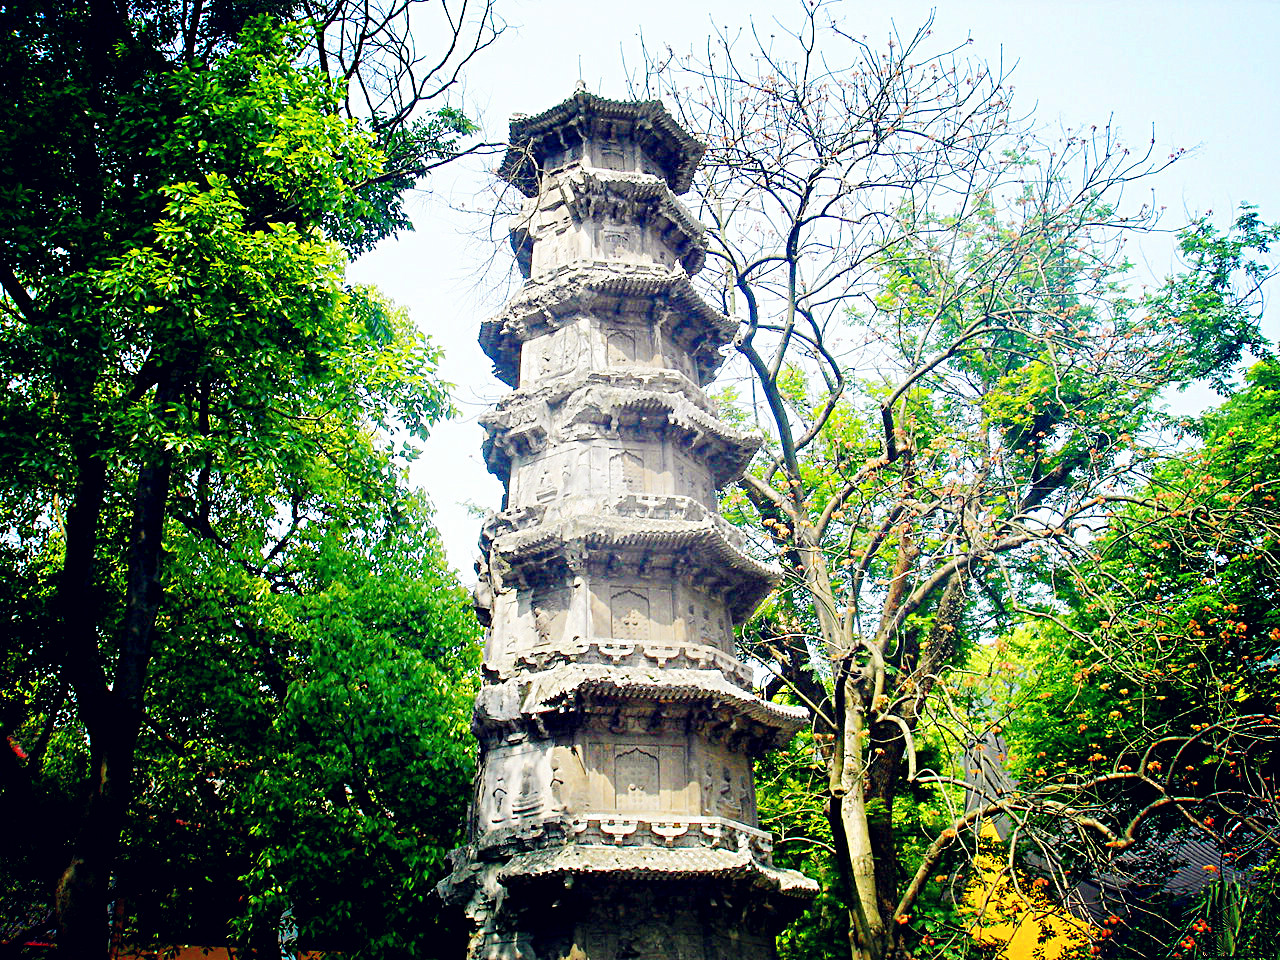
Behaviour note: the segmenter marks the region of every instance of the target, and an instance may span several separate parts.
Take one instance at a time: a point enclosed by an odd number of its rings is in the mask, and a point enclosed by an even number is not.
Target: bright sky
[[[1159,150],[1195,148],[1156,182],[1157,199],[1177,219],[1212,209],[1225,222],[1241,201],[1255,203],[1266,221],[1280,220],[1276,157],[1280,126],[1279,2],[1236,0],[1019,0],[956,0],[879,2],[837,0],[828,8],[875,47],[883,47],[892,21],[908,36],[936,8],[934,37],[939,49],[973,38],[972,57],[1014,64],[1015,104],[1045,125],[1105,124],[1111,116],[1127,142],[1145,144],[1154,129]],[[363,257],[352,271],[355,280],[374,283],[409,310],[416,323],[446,350],[442,377],[453,384],[460,418],[438,427],[411,477],[430,494],[452,566],[470,581],[480,521],[464,504],[497,509],[502,487],[486,472],[479,453],[483,435],[475,418],[509,389],[491,375],[489,362],[476,343],[480,322],[501,308],[501,293],[478,285],[484,261],[494,251],[466,234],[473,220],[448,208],[452,205],[477,206],[490,158],[438,173],[428,194],[413,202],[416,231]],[[623,58],[634,65],[641,32],[649,48],[704,46],[711,22],[723,27],[772,24],[774,16],[794,22],[799,3],[756,0],[642,0],[627,4],[603,0],[497,0],[509,30],[467,70],[468,114],[481,120],[488,140],[500,139],[512,112],[537,113],[570,96],[579,77],[598,95],[625,97]],[[1151,272],[1164,275],[1170,263],[1150,263]],[[506,244],[498,255],[511,262]]]

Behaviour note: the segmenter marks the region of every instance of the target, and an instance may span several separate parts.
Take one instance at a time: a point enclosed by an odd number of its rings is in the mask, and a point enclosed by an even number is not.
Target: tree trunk
[[[97,522],[105,492],[105,468],[82,472],[72,518],[69,513],[67,558],[64,566],[63,603],[67,660],[63,663],[76,688],[77,700],[90,740],[93,774],[84,814],[69,863],[58,880],[55,900],[60,954],[76,958],[108,955],[110,877],[131,793],[134,753],[143,715],[143,694],[159,600],[163,524],[170,486],[172,453],[163,449],[140,468],[135,490],[123,623],[114,681],[107,689],[97,650],[97,623],[91,607],[80,594],[92,591],[93,557],[97,550]],[[161,384],[154,400],[162,420],[170,419],[168,408],[175,392],[171,382]]]
[[[838,794],[834,799],[839,805],[840,825],[846,847],[853,896],[850,901],[851,922],[851,954],[854,960],[883,960],[888,942],[888,929],[879,907],[877,893],[877,868],[868,821],[866,799],[867,777],[863,753],[861,713],[854,705],[856,694],[850,681],[846,679],[847,693],[842,727],[843,750],[839,752],[843,759]]]

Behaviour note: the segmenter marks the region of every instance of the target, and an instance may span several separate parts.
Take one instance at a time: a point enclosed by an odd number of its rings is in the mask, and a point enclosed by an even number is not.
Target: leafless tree
[[[1181,321],[1186,290],[1174,283],[1147,295],[1131,290],[1125,239],[1158,228],[1159,209],[1127,198],[1178,156],[1157,156],[1154,139],[1131,151],[1108,124],[1047,135],[1014,110],[1009,71],[966,58],[964,45],[936,50],[929,23],[878,48],[840,24],[835,3],[800,4],[794,28],[780,22],[715,32],[700,55],[647,50],[633,94],[660,98],[709,147],[694,186],[693,205],[709,230],[705,294],[738,323],[739,403],[769,438],[763,456],[730,499],[787,577],[783,597],[749,635],[751,650],[776,676],[768,691],[782,691],[811,707],[826,777],[823,790],[837,858],[850,887],[850,950],[859,960],[904,955],[911,908],[942,852],[985,816],[1057,812],[1118,848],[1132,843],[1143,817],[1118,824],[1064,797],[1065,784],[998,793],[957,814],[919,863],[905,869],[893,825],[893,805],[907,783],[934,783],[942,795],[964,788],[964,777],[917,764],[919,740],[953,730],[958,752],[983,726],[948,708],[945,686],[982,630],[1024,614],[1045,584],[1025,571],[1039,558],[1069,569],[1086,555],[1109,502],[1129,496],[1159,453],[1149,444],[1160,389],[1209,374],[1209,346],[1190,337]],[[1257,338],[1257,288],[1237,289],[1228,272],[1206,286],[1223,310],[1213,364],[1232,363]],[[1164,789],[1157,805],[1176,802]]]

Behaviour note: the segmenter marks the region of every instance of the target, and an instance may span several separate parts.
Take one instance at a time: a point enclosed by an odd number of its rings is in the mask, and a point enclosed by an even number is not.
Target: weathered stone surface
[[[676,123],[660,102],[611,101],[580,90],[571,98],[535,116],[513,118],[510,130],[510,146],[498,174],[531,198],[547,190],[557,172],[585,168],[600,171],[624,171],[650,174],[662,177],[676,194],[686,194],[705,147]]]
[[[751,693],[752,670],[734,656],[733,631],[777,583],[777,571],[748,557],[740,534],[716,513],[716,490],[739,477],[761,442],[723,423],[701,388],[714,376],[735,326],[701,300],[688,279],[703,265],[702,230],[672,193],[686,190],[702,149],[655,103],[621,103],[581,93],[539,116],[515,121],[502,173],[530,198],[510,231],[526,286],[480,333],[497,374],[517,390],[484,418],[486,461],[507,487],[503,507],[484,524],[477,604],[489,629],[473,724],[482,752],[466,842],[441,893],[465,908],[475,926],[470,955],[477,960],[769,960],[774,934],[817,888],[804,876],[772,866],[772,840],[758,828],[752,771],[755,758],[787,741],[806,721],[805,710],[765,702]]]
[[[733,337],[735,325],[700,298],[684,270],[660,265],[578,259],[528,284],[498,315],[482,324],[479,342],[494,364],[495,375],[513,387],[562,372],[598,370],[613,372],[666,368],[676,370],[704,385],[711,380],[725,359],[719,349]],[[548,337],[529,353],[522,353],[522,344]]]

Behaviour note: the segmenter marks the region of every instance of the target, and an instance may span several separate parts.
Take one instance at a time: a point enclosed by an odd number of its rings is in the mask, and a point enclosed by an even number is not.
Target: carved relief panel
[[[637,357],[635,332],[626,330],[613,330],[607,334],[606,340],[607,346],[607,366],[612,367],[619,367],[635,363]]]
[[[695,763],[698,774],[701,814],[705,816],[717,816],[755,826],[757,818],[751,761],[746,756],[723,749],[705,745],[699,750]]]
[[[533,592],[531,597],[522,598],[522,604],[528,607],[527,619],[530,623],[534,646],[545,646],[557,643],[564,639],[569,616],[570,591],[563,587],[546,587]]]
[[[522,744],[514,746],[502,746],[492,749],[486,758],[476,825],[483,831],[516,826],[522,821],[535,820],[553,812],[551,792],[552,771],[549,750],[538,744]]]
[[[509,499],[512,506],[519,507],[550,504],[570,494],[576,485],[576,474],[583,451],[576,445],[564,445],[539,452],[530,457],[522,458],[513,464],[510,483]]]
[[[634,812],[650,812],[662,809],[660,791],[660,765],[656,748],[647,749],[637,744],[615,754],[613,777],[615,800],[613,809]]]
[[[522,654],[560,646],[577,635],[581,635],[581,601],[575,615],[574,590],[564,585],[549,585],[532,590],[506,591],[496,599],[493,609],[493,627],[486,640],[485,661],[499,666]]]
[[[628,644],[635,643],[670,642],[674,639],[672,593],[671,587],[631,582],[610,581],[604,578],[593,578],[590,586],[592,622],[591,628],[592,636]]]
[[[485,661],[492,661],[502,655],[505,647],[509,645],[513,631],[518,631],[519,609],[519,598],[514,590],[498,590],[493,596],[491,612],[492,625],[486,634],[484,654]]]
[[[647,592],[632,588],[614,589],[610,601],[610,637],[629,642],[648,642],[651,638],[651,625],[650,608]]]
[[[646,468],[644,450],[620,450],[611,454],[609,461],[609,493],[614,496],[629,494],[641,494],[649,492],[650,480],[649,472]]]
[[[710,473],[707,469],[684,453],[673,450],[671,458],[673,462],[673,494],[689,497],[698,501],[711,510],[715,510],[717,506]]]
[[[657,909],[646,909],[650,904],[639,905],[634,902],[617,904],[617,915],[602,918],[602,910],[583,911],[590,918],[587,923],[579,926],[575,936],[585,960],[709,960],[703,948],[707,937],[699,918],[684,916],[669,903],[656,904]]]
[[[631,494],[671,494],[673,483],[664,463],[669,459],[667,443],[607,440],[590,444],[591,465],[589,469],[594,482],[593,492],[615,498]]]
[[[520,382],[526,389],[536,387],[540,381],[560,376],[578,369],[583,347],[581,330],[575,323],[527,341],[521,347]]]
[[[644,233],[638,225],[631,224],[605,223],[597,227],[594,258],[627,262],[647,262],[648,258],[644,257]]]
[[[655,359],[655,363],[659,366],[675,370],[683,374],[691,380],[697,382],[696,368],[688,352],[676,345],[670,337],[663,335],[658,338],[658,355]],[[679,316],[670,319],[674,322],[679,322]]]
[[[637,364],[651,366],[654,362],[655,355],[652,330],[643,324],[612,324],[604,328],[603,333],[605,345],[605,368],[624,367]]]
[[[550,786],[556,812],[578,813],[585,810],[588,802],[588,785],[589,781],[581,746],[572,746],[556,745],[550,752],[551,779]]]
[[[704,592],[685,585],[678,590],[678,607],[688,641],[712,647],[733,654],[734,648],[730,618],[723,601]]]
[[[585,746],[585,754],[590,807],[593,811],[638,814],[667,813],[697,815],[697,788],[689,776],[686,744],[671,737],[640,738],[624,733],[606,740],[589,742]]]
[[[598,168],[607,170],[626,171],[635,169],[635,144],[610,138],[591,140],[587,148],[588,163]]]
[[[590,247],[590,238],[583,226],[572,217],[567,206],[560,199],[557,193],[543,195],[543,204],[534,215],[531,226],[534,239],[534,244],[531,257],[531,277],[535,279],[545,276],[564,264],[588,255]]]

